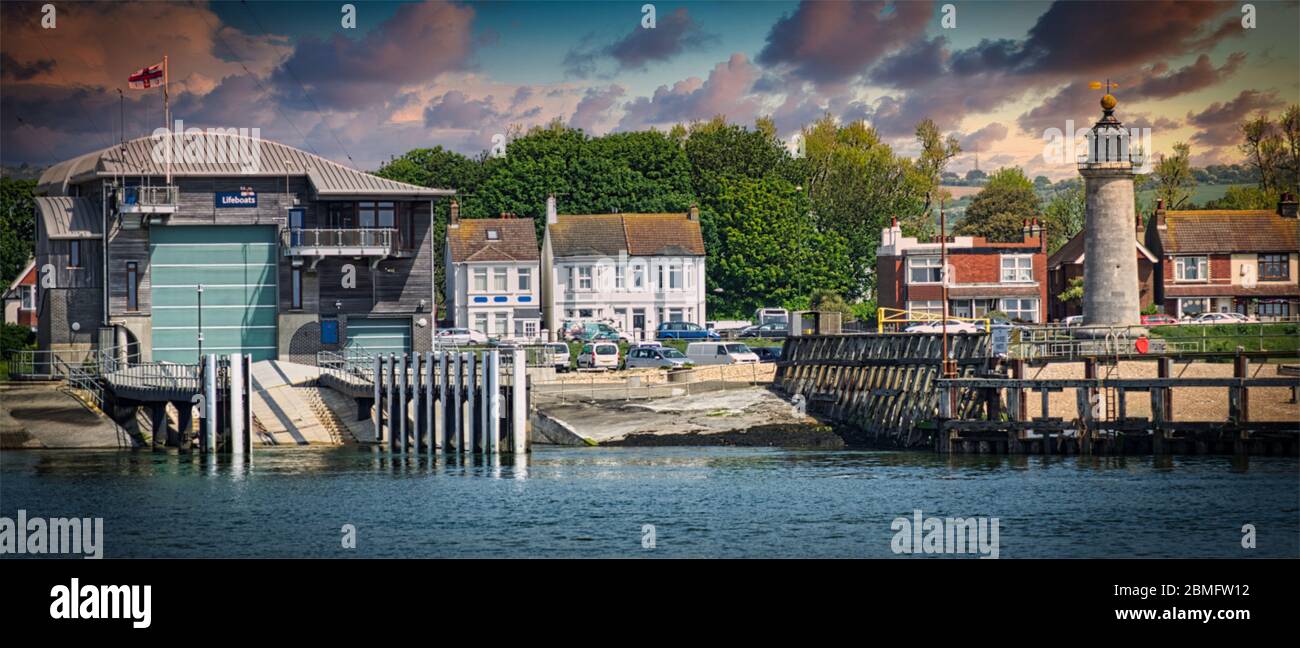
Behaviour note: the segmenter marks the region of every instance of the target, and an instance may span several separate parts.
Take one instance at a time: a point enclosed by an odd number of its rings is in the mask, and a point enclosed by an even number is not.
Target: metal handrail
[[[343,228],[317,229],[289,228],[282,233],[284,247],[289,248],[372,247],[393,250],[397,230],[393,228],[367,228],[349,229]]]
[[[179,196],[178,187],[173,185],[165,185],[161,186],[133,186],[119,187],[116,192],[117,203],[119,207],[140,206],[154,206],[177,205]]]

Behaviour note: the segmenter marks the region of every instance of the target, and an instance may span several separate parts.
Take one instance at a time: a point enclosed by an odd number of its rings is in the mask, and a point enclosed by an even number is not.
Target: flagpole
[[[164,114],[165,122],[164,127],[169,135],[168,139],[166,165],[166,185],[170,187],[171,181],[171,153],[174,142],[174,134],[170,131],[171,125],[169,106],[169,72],[168,57],[165,53],[163,62],[164,74]]]

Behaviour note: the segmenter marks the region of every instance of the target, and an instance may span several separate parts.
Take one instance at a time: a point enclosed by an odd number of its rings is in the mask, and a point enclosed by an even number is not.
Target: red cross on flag
[[[159,63],[139,70],[130,75],[128,79],[128,89],[144,90],[164,85],[165,73],[165,63]]]

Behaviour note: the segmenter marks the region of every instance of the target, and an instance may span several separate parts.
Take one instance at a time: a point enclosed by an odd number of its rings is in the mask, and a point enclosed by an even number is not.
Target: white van
[[[619,347],[613,342],[584,343],[576,362],[579,368],[614,370],[618,369],[620,360]]]
[[[695,365],[735,364],[759,363],[758,357],[746,344],[733,342],[693,342],[688,345],[686,355]]]

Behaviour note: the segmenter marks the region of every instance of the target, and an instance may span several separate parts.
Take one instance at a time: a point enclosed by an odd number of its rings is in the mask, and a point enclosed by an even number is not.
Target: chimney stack
[[[555,194],[551,194],[547,196],[546,209],[546,222],[548,225],[558,223],[558,216]]]
[[[1283,192],[1278,203],[1277,210],[1278,215],[1285,218],[1297,218],[1299,204],[1296,195],[1288,192]]]
[[[458,227],[460,216],[460,210],[458,201],[455,199],[451,199],[449,210],[450,212],[449,223],[449,227]]]
[[[699,210],[698,206],[693,204],[690,208],[688,212],[688,220],[695,222],[699,222]]]
[[[1166,213],[1165,204],[1163,199],[1158,199],[1156,205],[1155,220],[1154,224],[1158,227],[1162,227],[1166,226]]]

